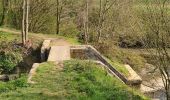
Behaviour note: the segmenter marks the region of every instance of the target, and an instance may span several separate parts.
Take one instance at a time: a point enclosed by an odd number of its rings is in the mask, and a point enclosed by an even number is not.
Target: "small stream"
[[[166,97],[164,89],[164,85],[161,77],[160,76],[159,72],[157,69],[154,73],[150,73],[150,70],[151,72],[154,68],[153,69],[154,65],[153,67],[150,63],[149,65],[151,66],[145,66],[145,68],[141,69],[141,72],[139,74],[141,77],[143,81],[142,84],[143,85],[140,90],[146,95],[154,100],[166,100]]]

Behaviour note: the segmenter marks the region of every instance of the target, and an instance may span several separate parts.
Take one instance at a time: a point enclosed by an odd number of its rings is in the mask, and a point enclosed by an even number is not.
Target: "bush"
[[[17,55],[19,54],[10,53],[0,52],[0,68],[4,70],[5,72],[9,72],[14,69],[15,65],[16,67],[17,65],[20,60],[15,58],[17,58],[16,54]]]
[[[1,68],[3,72],[8,73],[12,71],[19,63],[20,62],[22,61],[22,57],[21,48],[20,50],[17,46],[16,48],[16,41],[8,42],[3,41],[3,42],[0,43],[1,47],[0,48],[0,70]]]
[[[140,36],[135,36],[135,34],[129,34],[127,35],[120,35],[118,41],[118,45],[123,48],[143,48],[144,46],[144,42],[143,44],[142,37]]]
[[[66,23],[61,25],[60,34],[67,37],[73,38],[77,37],[80,32],[77,28],[77,26],[72,22],[68,22]]]
[[[106,41],[102,41],[102,42],[94,44],[95,48],[99,51],[101,51],[99,52],[103,54],[107,54],[111,53],[114,47],[114,44],[110,43],[112,42]]]
[[[22,77],[17,79],[18,80],[11,81],[10,84],[12,84],[16,87],[20,87],[20,88],[24,87],[28,87],[27,78],[28,77],[23,76]]]

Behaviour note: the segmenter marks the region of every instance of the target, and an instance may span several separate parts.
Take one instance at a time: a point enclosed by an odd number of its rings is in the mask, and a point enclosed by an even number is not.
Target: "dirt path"
[[[72,44],[70,43],[66,40],[60,37],[54,36],[50,35],[52,36],[45,34],[39,34],[33,33],[29,33],[29,37],[34,39],[35,38],[40,40],[44,39],[42,40],[51,40],[52,42],[51,41],[51,46],[68,46]],[[6,28],[0,28],[0,31],[11,33],[16,34],[21,34],[21,32],[17,30],[13,30]]]
[[[0,31],[7,32],[15,34],[20,34],[21,32],[14,30],[10,30],[6,28],[0,28]]]
[[[51,44],[51,46],[68,46],[72,44],[70,43],[69,42],[65,40],[60,38],[58,39],[54,38],[56,39],[52,39]]]

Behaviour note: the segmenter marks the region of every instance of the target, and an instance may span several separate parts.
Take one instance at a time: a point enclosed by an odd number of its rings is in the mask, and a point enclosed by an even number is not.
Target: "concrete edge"
[[[49,53],[50,48],[51,40],[44,40],[41,48],[41,62],[42,62],[46,61],[48,53],[47,55],[48,51]]]
[[[124,83],[127,84],[128,79],[121,73],[110,64],[103,55],[99,54],[101,53],[97,51],[93,46],[89,45],[87,46],[92,53],[93,51],[94,57],[95,55],[98,59],[100,61],[106,65],[106,66],[109,71],[110,72],[114,75],[120,80]]]
[[[132,69],[130,65],[124,64],[126,65],[124,65],[127,70],[128,70],[130,75],[129,76],[127,79],[128,79],[128,84],[133,86],[134,85],[141,85],[142,83],[142,78]]]
[[[32,81],[32,77],[36,74],[36,71],[40,64],[38,63],[34,63],[28,75],[27,83],[33,84],[37,82]]]
[[[104,67],[107,69],[109,73],[110,73],[114,76],[118,78],[118,79],[124,83],[127,83],[127,78],[113,67],[112,66],[106,59],[103,55],[99,54],[101,53],[97,51],[93,46],[89,45],[74,45],[69,47],[74,50],[74,49],[79,48],[86,49],[90,51],[97,59],[105,65]]]

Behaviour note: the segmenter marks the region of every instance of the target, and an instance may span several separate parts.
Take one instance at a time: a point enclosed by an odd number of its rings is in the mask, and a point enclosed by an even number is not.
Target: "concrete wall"
[[[141,85],[142,81],[142,80],[133,69],[129,66],[126,67],[128,67],[127,70],[130,71],[130,75],[131,73],[130,77],[126,77],[112,66],[107,60],[104,56],[102,56],[93,46],[87,45],[83,45],[85,46],[79,45],[81,46],[73,46],[69,47],[71,48],[71,57],[74,58],[87,60],[88,59],[96,60],[100,61],[104,64],[107,66],[105,66],[108,71],[113,75],[117,77],[119,79],[126,84],[139,87]]]

